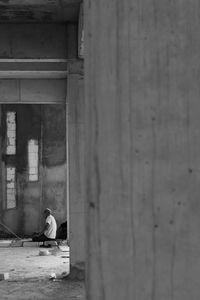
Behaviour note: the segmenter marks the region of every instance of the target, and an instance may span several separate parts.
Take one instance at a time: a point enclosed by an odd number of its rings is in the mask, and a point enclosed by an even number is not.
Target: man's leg
[[[41,235],[37,236],[39,235],[33,235],[32,240],[32,241],[41,242],[48,241],[49,239],[43,234]]]

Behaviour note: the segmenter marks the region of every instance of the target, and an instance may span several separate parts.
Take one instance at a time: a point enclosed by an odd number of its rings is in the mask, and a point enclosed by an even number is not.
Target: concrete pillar
[[[87,168],[86,179],[87,203],[87,300],[114,300],[118,299],[137,300],[179,300],[198,299],[200,295],[199,281],[200,275],[200,204],[200,94],[199,81],[200,41],[200,7],[198,1],[192,0],[173,1],[91,0],[85,0],[85,93],[87,126],[86,131],[86,164]]]
[[[85,142],[84,137],[85,133],[84,110],[84,101],[83,78],[80,69],[80,62],[77,67],[76,61],[69,66],[68,87],[68,94],[67,98],[68,104],[68,118],[69,156],[69,231],[69,237],[71,256],[70,254],[71,278],[76,279],[83,279],[85,266],[85,176],[84,153],[84,144]],[[77,74],[78,68],[79,70],[79,74]]]

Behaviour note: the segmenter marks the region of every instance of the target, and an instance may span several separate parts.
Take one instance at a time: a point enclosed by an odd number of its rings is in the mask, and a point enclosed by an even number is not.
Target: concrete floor
[[[9,280],[0,281],[0,289],[1,293],[0,298],[1,300],[8,299],[24,300],[35,299],[39,299],[43,300],[48,299],[54,299],[58,300],[67,299],[84,299],[84,282],[74,282],[63,279],[63,274],[66,275],[69,271],[69,260],[68,256],[69,252],[66,252],[68,246],[63,248],[64,252],[54,247],[49,249],[39,248],[38,246],[32,247],[11,247],[5,243],[0,242],[0,273],[9,273]],[[52,255],[44,256],[40,256],[39,253],[42,250],[49,250]],[[56,278],[54,281],[50,279],[52,273],[56,273]]]
[[[51,273],[56,273],[59,275],[64,272],[69,273],[69,258],[66,258],[66,253],[58,250],[58,254],[54,255],[44,256],[39,256],[39,251],[45,250],[43,248],[33,247],[20,247],[14,248],[8,247],[10,248],[0,248],[0,258],[1,262],[0,267],[0,273],[9,272],[10,278],[15,280],[17,279],[40,278],[49,277]],[[57,249],[54,250],[57,251]]]

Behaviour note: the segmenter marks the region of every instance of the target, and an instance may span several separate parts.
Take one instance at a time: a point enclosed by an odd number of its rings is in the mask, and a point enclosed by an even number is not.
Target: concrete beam
[[[62,79],[67,77],[68,71],[67,71],[69,63],[67,59],[0,59],[0,79],[11,79],[15,78],[18,79],[23,78],[30,79],[39,78],[37,79],[49,78]]]
[[[52,22],[74,22],[78,20],[79,5],[82,0],[59,0],[61,1],[54,0],[48,1],[50,0],[11,0],[9,1],[0,1],[0,14],[1,22],[8,22],[12,23],[19,22],[30,22],[28,23],[39,22],[45,23]]]
[[[17,70],[3,70],[5,71],[0,71],[0,79],[62,79],[67,78],[68,72],[69,71],[56,71],[52,70],[46,71],[41,70],[36,71],[32,70],[27,71]]]
[[[55,58],[50,59],[52,58],[47,59],[43,58],[34,58],[30,59],[26,58],[0,58],[0,63],[27,63],[25,64],[30,63],[66,63],[68,60],[69,59]]]
[[[31,79],[30,78],[26,79],[0,79],[0,103],[41,103],[39,104],[46,103],[65,103],[66,93],[66,79],[41,79],[35,78]]]
[[[0,1],[2,4],[2,6],[10,6],[11,8],[17,6],[15,7],[28,6],[35,6],[37,7],[44,6],[48,7],[50,4],[51,2],[51,5],[55,5],[59,4],[57,2],[59,1],[55,0],[50,0],[52,1],[46,0],[12,0],[8,1]],[[61,0],[62,5],[66,6],[69,5],[73,5],[78,4],[82,1],[80,0]]]

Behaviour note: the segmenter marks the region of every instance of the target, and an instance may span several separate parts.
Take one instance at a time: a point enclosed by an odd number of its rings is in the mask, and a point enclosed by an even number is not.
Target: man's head
[[[46,208],[43,213],[44,217],[47,218],[50,214],[51,216],[52,211],[51,213],[51,209],[47,208]]]

